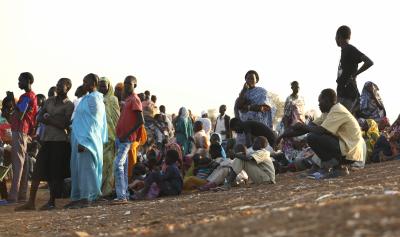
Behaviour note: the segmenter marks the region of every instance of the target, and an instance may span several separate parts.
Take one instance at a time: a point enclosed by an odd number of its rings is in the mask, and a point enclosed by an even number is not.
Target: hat
[[[207,114],[207,113],[204,109],[201,113],[201,117],[202,116],[206,114]]]

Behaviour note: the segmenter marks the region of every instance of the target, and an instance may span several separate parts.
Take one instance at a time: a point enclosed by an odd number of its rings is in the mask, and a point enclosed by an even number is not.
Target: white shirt
[[[219,115],[216,121],[216,124],[215,133],[217,133],[221,135],[222,140],[226,140],[226,134],[222,134],[221,132],[226,132],[225,121],[225,113],[222,117]]]
[[[208,118],[199,118],[195,121],[201,121],[203,125],[203,128],[206,134],[209,136],[211,129],[211,120]]]

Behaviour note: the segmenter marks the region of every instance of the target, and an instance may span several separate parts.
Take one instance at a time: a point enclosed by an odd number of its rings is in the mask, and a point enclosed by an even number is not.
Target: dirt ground
[[[347,236],[359,237],[376,236],[400,236],[400,192],[398,184],[400,180],[400,160],[367,166],[362,170],[352,172],[350,176],[332,180],[316,181],[303,178],[301,173],[286,173],[277,177],[277,184],[270,185],[238,187],[226,192],[187,193],[178,197],[136,202],[121,206],[110,206],[106,204],[99,206],[75,210],[37,211],[14,213],[15,206],[0,207],[0,236],[170,236],[298,236],[330,236],[334,237]],[[39,196],[38,206],[44,204],[48,194],[46,190],[42,190]],[[60,207],[69,200],[62,200],[57,203]]]

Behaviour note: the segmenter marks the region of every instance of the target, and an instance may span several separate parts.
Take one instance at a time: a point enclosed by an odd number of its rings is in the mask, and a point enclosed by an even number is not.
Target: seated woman
[[[192,190],[204,185],[207,183],[207,178],[212,172],[215,167],[216,163],[211,160],[210,158],[197,154],[193,156],[193,162],[192,167],[193,169],[192,174],[194,175],[189,175],[184,178],[183,189],[186,190]]]
[[[237,111],[238,109],[239,116],[242,121],[248,121],[248,120],[261,122],[270,128],[274,127],[273,126],[273,118],[276,110],[272,102],[269,97],[267,90],[261,87],[256,87],[256,85],[259,81],[259,77],[256,71],[251,70],[246,73],[245,78],[246,81],[241,92],[240,91],[239,97],[235,103],[235,107]]]
[[[155,171],[150,173],[145,179],[144,184],[144,188],[140,191],[135,194],[135,199],[145,199],[152,185],[155,183],[159,191],[158,197],[165,196],[175,196],[181,194],[183,185],[182,177],[178,168],[176,164],[179,158],[178,152],[174,150],[169,150],[166,155],[166,159],[161,171]]]
[[[362,130],[362,135],[365,141],[367,149],[366,163],[369,163],[371,160],[373,150],[376,143],[380,135],[377,123],[372,119],[365,119],[360,118],[358,121]]]
[[[196,121],[194,124],[194,130],[195,134],[193,140],[194,138],[195,150],[195,154],[199,154],[204,156],[208,156],[208,151],[210,144],[209,138],[205,132],[203,128],[203,125],[201,121]]]
[[[400,115],[399,115],[396,121],[388,128],[382,132],[382,134],[377,141],[374,147],[372,155],[372,158],[371,158],[373,162],[380,162],[394,159],[400,155]]]
[[[382,118],[386,116],[386,111],[381,98],[379,94],[379,89],[375,83],[369,81],[364,84],[364,86],[360,99],[360,107],[359,116],[366,119],[372,119],[379,123]]]

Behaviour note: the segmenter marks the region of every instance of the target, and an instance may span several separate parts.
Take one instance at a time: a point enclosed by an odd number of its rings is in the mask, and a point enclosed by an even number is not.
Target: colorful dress
[[[114,186],[113,164],[116,154],[116,149],[115,145],[116,133],[115,129],[120,115],[120,109],[118,100],[116,96],[114,96],[114,90],[108,78],[102,77],[99,81],[105,81],[109,88],[107,93],[104,97],[104,101],[107,121],[108,135],[108,139],[107,143],[103,147],[103,161],[102,184],[101,189],[104,196],[110,195]]]
[[[193,126],[191,120],[187,111],[183,106],[180,110],[179,116],[176,122],[176,140],[178,144],[182,147],[183,153],[185,155],[189,154],[191,151],[191,143],[189,139],[193,134]]]
[[[249,105],[264,105],[264,104],[268,105],[271,109],[265,112],[261,112],[249,111],[244,112],[239,110],[239,116],[242,121],[248,121],[248,120],[261,122],[271,128],[273,127],[273,118],[275,115],[276,109],[273,104],[270,98],[269,97],[268,93],[264,88],[258,87],[254,87],[254,88],[247,90],[244,95]]]

